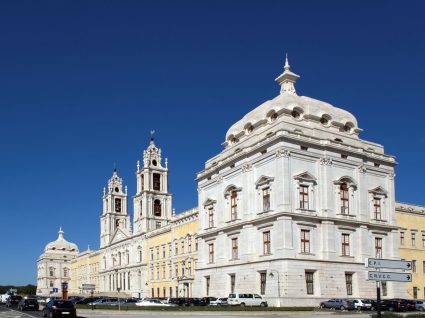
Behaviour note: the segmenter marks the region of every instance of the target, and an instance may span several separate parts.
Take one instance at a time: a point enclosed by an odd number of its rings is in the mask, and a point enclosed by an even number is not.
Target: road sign
[[[410,261],[395,260],[383,259],[370,258],[366,258],[365,266],[367,267],[374,268],[383,268],[396,269],[400,269],[411,270],[412,266],[412,262]]]
[[[95,290],[95,284],[82,284],[82,289],[85,290]]]
[[[58,293],[58,288],[53,288],[52,293]]]
[[[407,282],[411,282],[412,280],[412,276],[410,273],[392,272],[384,272],[368,271],[367,276],[367,280],[382,281],[390,281]]]

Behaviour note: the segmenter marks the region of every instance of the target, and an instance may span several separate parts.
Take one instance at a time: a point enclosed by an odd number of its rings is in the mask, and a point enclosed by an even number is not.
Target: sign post
[[[381,318],[381,294],[380,289],[382,281],[387,281],[408,282],[412,281],[412,276],[410,273],[400,272],[381,272],[380,268],[395,269],[410,270],[412,266],[412,261],[396,260],[373,258],[366,258],[365,265],[368,268],[373,268],[378,270],[376,271],[371,271],[367,272],[367,280],[372,280],[376,281],[377,295],[377,317]]]
[[[90,291],[92,299],[94,297],[93,296],[95,288],[95,284],[82,284],[81,290],[82,289],[84,291]],[[94,308],[93,301],[94,303],[93,299],[91,302],[91,309],[94,310]]]

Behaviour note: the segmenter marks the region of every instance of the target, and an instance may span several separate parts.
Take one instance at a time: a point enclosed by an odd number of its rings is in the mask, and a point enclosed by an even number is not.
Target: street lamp
[[[272,270],[268,270],[270,271],[269,276],[273,278],[274,276],[273,272],[275,272],[277,277],[277,286],[278,294],[277,307],[280,307],[280,276],[278,271],[276,270],[270,269]]]

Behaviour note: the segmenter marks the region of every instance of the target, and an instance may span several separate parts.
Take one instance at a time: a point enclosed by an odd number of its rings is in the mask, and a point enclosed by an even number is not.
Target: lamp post
[[[268,270],[270,271],[269,276],[273,278],[274,276],[273,272],[275,272],[277,277],[277,288],[278,294],[277,307],[280,307],[280,276],[278,271],[276,270],[270,269],[272,270]]]

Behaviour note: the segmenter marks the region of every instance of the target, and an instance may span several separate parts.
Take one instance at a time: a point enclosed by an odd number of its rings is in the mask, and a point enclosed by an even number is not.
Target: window
[[[232,259],[234,260],[238,258],[238,239],[236,238],[234,238],[231,240],[232,244]]]
[[[117,198],[115,200],[115,212],[121,212],[121,199]]]
[[[170,298],[173,297],[172,292],[172,287],[169,287],[169,296]]]
[[[191,253],[192,251],[192,241],[191,237],[188,237],[188,253]]]
[[[400,245],[404,245],[405,241],[405,233],[404,232],[400,232]]]
[[[184,254],[185,252],[185,242],[183,241],[181,241],[181,253]]]
[[[159,280],[159,266],[157,266],[156,271],[156,279]]]
[[[53,281],[49,281],[51,282],[49,283],[50,287],[54,287],[54,285]]]
[[[161,204],[160,200],[156,199],[155,201],[154,199],[154,216],[160,217],[161,215]]]
[[[425,247],[425,233],[422,233],[422,247]]]
[[[169,266],[169,278],[172,279],[172,265],[170,261]]]
[[[209,253],[209,263],[214,263],[214,244],[212,243],[208,245]]]
[[[192,265],[191,261],[188,261],[187,272],[188,270],[188,276],[191,276],[192,274],[192,267],[191,263]]]
[[[342,234],[341,244],[342,250],[341,252],[342,256],[349,256],[350,254],[350,241],[349,243],[350,235],[348,234]]]
[[[266,188],[262,190],[263,202],[263,211],[269,211],[270,209],[270,188]]]
[[[142,173],[141,178],[141,190],[144,191],[144,176]]]
[[[235,274],[228,275],[230,276],[230,293],[234,293],[235,291]]]
[[[314,272],[310,271],[306,271],[305,273],[306,285],[307,295],[313,295],[314,293]]]
[[[310,230],[301,230],[301,253],[310,253]]]
[[[51,267],[49,269],[49,276],[53,277],[54,275],[54,269],[55,268]]]
[[[341,209],[341,214],[349,214],[349,191],[348,187],[346,183],[342,183],[340,186],[340,191]]]
[[[416,260],[412,260],[412,272],[415,273],[416,273]]]
[[[175,277],[178,277],[178,264],[175,264]]]
[[[383,281],[384,282],[381,282],[382,291],[382,295],[385,296],[387,296],[388,292],[387,291],[387,282]]]
[[[166,255],[166,250],[165,246],[166,245],[162,246],[162,258],[165,259]]]
[[[151,248],[150,251],[151,260],[154,260],[154,255],[153,248]]]
[[[142,251],[141,247],[139,247],[138,252],[139,263],[140,262],[142,262]]]
[[[381,198],[376,198],[376,196],[373,200],[373,204],[374,218],[376,220],[381,220]]]
[[[143,202],[141,199],[140,204],[140,216],[144,215],[143,214]]]
[[[267,274],[266,272],[262,272],[261,274],[260,272],[260,293],[261,295],[265,295],[266,290],[266,286]]]
[[[208,275],[206,278],[205,276],[206,288],[206,296],[209,296],[210,286],[210,278]]]
[[[183,260],[181,267],[181,269],[182,277],[186,276],[185,275],[185,262]]]
[[[382,238],[375,238],[375,257],[378,258],[382,258]]]
[[[178,244],[176,241],[175,246],[175,255],[178,255]]]
[[[300,185],[299,188],[299,192],[300,206],[299,204],[300,209],[309,209],[309,205],[308,188],[310,188],[306,185]]]
[[[170,258],[172,255],[172,244],[170,243],[168,243],[169,255]]]
[[[69,268],[64,268],[63,271],[63,275],[64,277],[68,277],[69,270],[67,269]]]
[[[156,247],[156,258],[158,261],[159,257],[159,247]]]
[[[163,287],[163,297],[166,297],[166,289],[167,288]]]
[[[425,273],[425,261],[423,261],[423,273]]]
[[[416,246],[416,234],[417,233],[413,232],[411,234],[411,244],[412,246]]]
[[[153,190],[158,191],[160,191],[160,176],[161,178],[160,174],[156,173],[154,173],[153,176]]]
[[[263,253],[264,255],[268,255],[271,254],[271,248],[270,235],[270,231],[265,231],[267,232],[263,232]]]
[[[151,293],[152,293],[152,297],[156,296],[154,294],[154,288],[152,288]]]
[[[306,151],[308,150],[308,147],[304,146],[300,146],[300,149]]]
[[[353,274],[351,273],[346,273],[345,276],[346,285],[347,295],[353,295],[353,285],[352,280]]]
[[[417,299],[418,297],[418,287],[413,287],[413,299]]]
[[[232,191],[231,194],[230,202],[231,204],[231,220],[236,220],[237,218],[237,193],[236,191]]]
[[[214,226],[214,210],[212,207],[208,209],[208,226],[209,228],[213,228]]]

